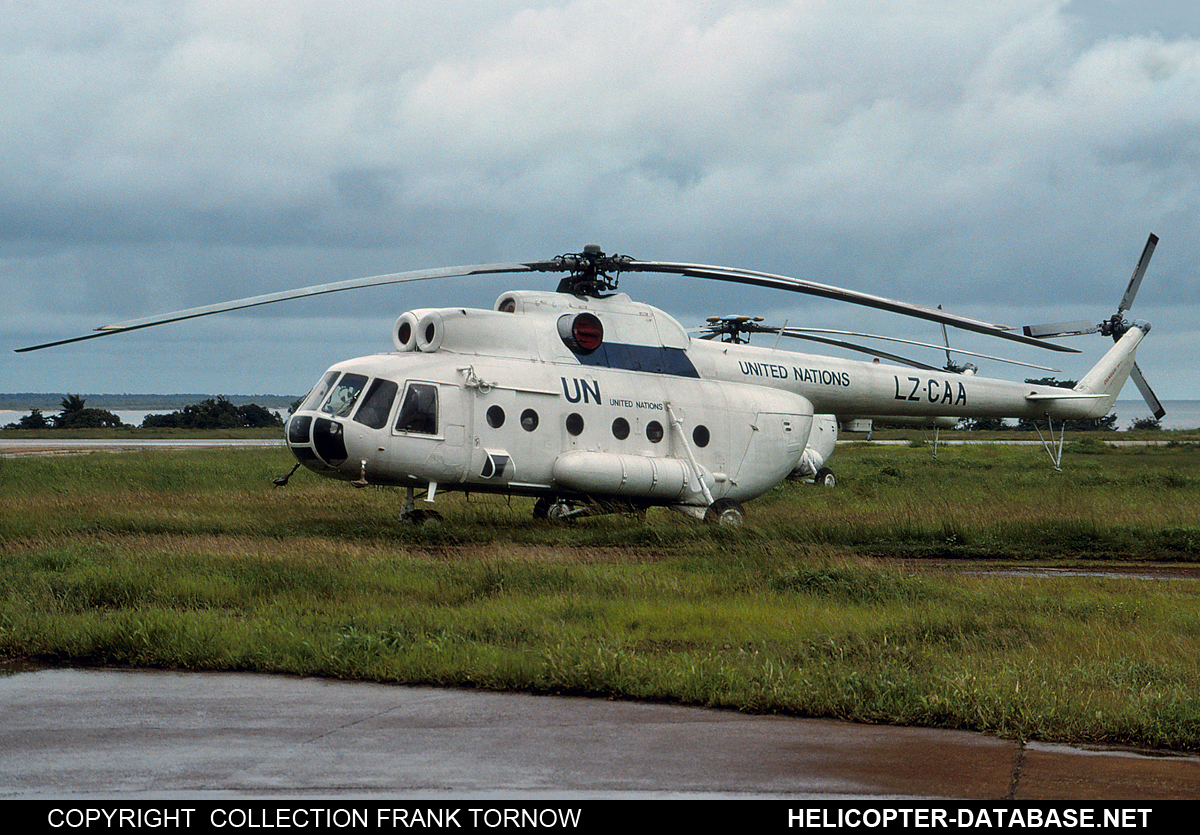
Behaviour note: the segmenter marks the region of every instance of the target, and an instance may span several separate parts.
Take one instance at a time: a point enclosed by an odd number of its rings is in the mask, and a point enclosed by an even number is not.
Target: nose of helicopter
[[[338,421],[313,413],[296,412],[287,423],[287,441],[289,449],[300,464],[313,471],[325,475],[336,472],[347,459],[343,427]]]

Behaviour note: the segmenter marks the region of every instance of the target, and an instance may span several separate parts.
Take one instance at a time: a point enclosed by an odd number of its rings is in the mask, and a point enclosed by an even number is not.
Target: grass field
[[[359,490],[300,473],[281,491],[270,484],[293,463],[283,448],[0,458],[0,657],[44,662],[259,671],[670,701],[742,710],[972,729],[1017,738],[1200,749],[1200,444],[1114,449],[1087,438],[1068,447],[1058,474],[1038,448],[941,447],[936,461],[923,446],[843,445],[837,452],[838,487],[830,490],[789,483],[747,506],[748,525],[737,530],[709,527],[657,509],[644,520],[606,516],[563,528],[531,520],[531,501],[440,494],[441,526],[412,527],[396,524],[402,493],[380,489]]]

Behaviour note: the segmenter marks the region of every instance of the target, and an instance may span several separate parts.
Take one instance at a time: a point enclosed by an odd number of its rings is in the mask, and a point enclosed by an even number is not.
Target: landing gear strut
[[[577,497],[570,499],[544,496],[536,500],[533,511],[533,518],[559,524],[572,524],[577,519],[584,517],[599,516],[609,514],[632,514],[644,522],[647,506],[621,500],[597,500],[590,497]]]

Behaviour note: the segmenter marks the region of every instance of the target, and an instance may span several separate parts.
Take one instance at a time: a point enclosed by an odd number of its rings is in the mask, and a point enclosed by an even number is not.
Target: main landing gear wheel
[[[576,518],[587,513],[586,507],[580,507],[567,501],[542,497],[535,502],[533,513],[534,519],[547,520],[556,524],[573,524]]]
[[[743,507],[737,501],[727,498],[715,500],[707,509],[704,517],[706,522],[723,526],[739,527],[744,523],[745,515]]]
[[[562,525],[564,524],[569,525],[574,523],[576,517],[580,515],[583,511],[568,502],[558,501],[551,504],[547,510],[546,518],[553,523]]]
[[[826,467],[822,467],[815,473],[814,482],[815,486],[830,487],[834,487],[836,484],[835,476],[832,470]]]

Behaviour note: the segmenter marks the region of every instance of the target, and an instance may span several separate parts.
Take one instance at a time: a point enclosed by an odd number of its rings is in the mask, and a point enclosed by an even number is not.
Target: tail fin
[[[1101,395],[1092,406],[1092,414],[1088,417],[1102,417],[1110,411],[1119,393],[1135,367],[1135,350],[1149,329],[1148,325],[1133,325],[1125,333],[1091,370],[1087,372],[1074,388],[1075,392],[1087,395]]]

